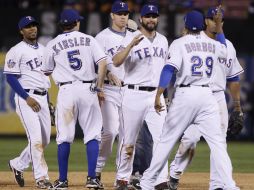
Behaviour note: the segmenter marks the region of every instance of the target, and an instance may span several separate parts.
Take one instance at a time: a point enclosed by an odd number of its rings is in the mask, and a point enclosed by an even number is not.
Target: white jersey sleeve
[[[107,58],[106,57],[106,56],[103,50],[102,49],[102,48],[95,39],[96,38],[91,38],[91,45],[92,55],[96,65],[97,64],[102,60]]]
[[[53,49],[50,48],[51,44],[49,42],[46,48],[45,47],[44,53],[42,65],[42,69],[41,67],[42,72],[46,73],[50,73],[53,72],[55,66],[55,62],[53,57],[54,55]]]
[[[166,62],[168,64],[172,66],[178,70],[179,71],[182,65],[182,60],[181,47],[180,49],[179,45],[176,40],[172,42],[169,48],[168,52],[168,56]]]
[[[103,36],[100,32],[99,34],[97,34],[95,38],[98,43],[105,53],[107,54],[106,51],[107,51],[106,48],[105,39],[104,34]]]
[[[227,58],[227,47],[223,44],[219,43],[221,42],[216,41],[216,47],[217,45],[216,50],[217,54],[219,58]]]
[[[240,74],[244,72],[242,67],[239,62],[236,56],[236,51],[233,45],[230,41],[227,40],[227,47],[228,53],[227,57],[226,70],[226,75],[227,79],[230,78],[232,78],[239,75]]]
[[[17,52],[15,48],[11,48],[7,53],[5,59],[4,73],[8,74],[12,74],[19,75],[21,74],[19,60],[20,57],[18,52]]]

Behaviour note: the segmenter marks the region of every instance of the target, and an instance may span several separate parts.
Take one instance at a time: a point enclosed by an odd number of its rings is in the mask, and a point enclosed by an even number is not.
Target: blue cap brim
[[[27,23],[21,27],[18,28],[21,30],[27,26],[31,24],[36,24],[34,25],[39,26],[39,23],[36,21],[32,21]]]

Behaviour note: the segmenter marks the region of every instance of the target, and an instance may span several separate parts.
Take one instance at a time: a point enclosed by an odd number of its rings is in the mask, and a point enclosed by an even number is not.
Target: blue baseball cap
[[[159,14],[158,7],[154,5],[150,4],[147,4],[143,6],[141,10],[141,16],[144,16],[150,14],[154,14],[158,16],[159,16]]]
[[[217,14],[218,8],[216,7],[210,7],[207,12],[206,17],[207,18],[213,19],[214,15]],[[222,18],[224,18],[224,11],[222,8]]]
[[[39,23],[31,16],[25,16],[23,17],[19,20],[18,25],[19,30],[20,30],[25,27],[32,23],[36,24],[34,25],[39,25]]]
[[[128,8],[128,4],[124,2],[120,1],[115,1],[112,6],[111,11],[113,13],[125,12],[129,12]]]
[[[194,31],[200,31],[204,29],[204,18],[202,14],[203,13],[201,13],[197,11],[191,11],[187,13],[184,19],[185,23],[185,27],[189,30]]]
[[[60,23],[63,24],[70,24],[84,19],[83,17],[79,15],[79,14],[76,10],[72,9],[66,9],[62,11],[60,17]]]

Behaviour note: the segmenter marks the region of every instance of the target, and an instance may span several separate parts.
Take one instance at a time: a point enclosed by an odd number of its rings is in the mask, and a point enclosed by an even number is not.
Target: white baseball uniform
[[[107,159],[110,155],[112,153],[112,149],[115,138],[119,132],[120,120],[121,94],[120,95],[121,87],[105,83],[104,87],[105,99],[104,103],[101,107],[103,122],[103,126],[102,137],[100,147],[99,155],[96,168],[96,172],[102,172],[105,165]],[[124,37],[130,35],[130,31],[123,32],[119,32],[115,31],[111,28],[106,28],[98,34],[95,38],[101,46],[108,57],[108,63],[107,68],[119,79],[123,82],[124,74],[124,68],[122,64],[120,67],[115,67],[112,62],[112,56],[116,53],[119,46]]]
[[[141,185],[142,189],[147,190],[153,189],[152,187],[160,171],[168,160],[170,153],[178,139],[188,126],[195,124],[200,132],[207,142],[211,150],[211,154],[216,156],[214,159],[214,163],[216,167],[220,172],[219,174],[226,187],[224,188],[231,190],[238,189],[232,177],[231,162],[226,149],[225,143],[220,126],[220,118],[218,109],[218,105],[212,93],[212,90],[208,87],[213,70],[213,65],[216,64],[218,57],[226,58],[226,47],[218,42],[210,38],[201,32],[202,33],[193,35],[189,34],[174,41],[169,48],[169,56],[168,63],[176,68],[177,72],[176,79],[176,91],[166,117],[160,141],[157,145],[150,166],[145,172],[141,181]]]
[[[49,144],[50,140],[51,125],[50,121],[50,117],[47,98],[47,91],[50,86],[49,78],[44,75],[41,71],[42,60],[44,47],[40,44],[34,46],[22,41],[10,49],[7,53],[5,60],[4,73],[18,75],[18,80],[21,85],[26,92],[40,104],[41,110],[38,112],[34,112],[31,107],[27,105],[26,101],[22,98],[19,95],[15,94],[16,111],[19,116],[22,123],[26,132],[28,140],[28,145],[22,152],[20,156],[10,161],[11,166],[18,170],[23,172],[24,170],[28,168],[30,163],[32,163],[34,175],[35,180],[45,176],[48,180],[48,168],[44,158],[43,149]]]
[[[94,65],[106,58],[106,56],[97,42],[93,37],[77,31],[71,31],[73,32],[64,33],[59,35],[48,43],[44,56],[44,63],[41,69],[45,72],[53,72],[52,75],[55,82],[59,87],[59,90],[57,98],[56,115],[56,120],[57,136],[56,140],[58,144],[65,142],[72,143],[74,138],[76,121],[78,120],[84,134],[84,144],[93,139],[100,140],[102,124],[102,118],[98,100],[97,94],[90,89],[91,85],[91,81],[95,79],[96,75]]]
[[[222,134],[225,139],[228,126],[228,113],[226,101],[224,92],[226,88],[226,79],[234,77],[242,73],[243,70],[237,59],[235,49],[230,41],[226,39],[227,49],[227,59],[219,59],[217,64],[214,64],[214,74],[212,77],[211,86],[214,96],[218,103],[219,107],[221,125]],[[191,157],[189,156],[188,151],[190,149],[194,149],[197,143],[200,139],[201,135],[195,123],[194,125],[190,125],[184,133],[184,135],[181,140],[181,145],[180,145],[174,160],[171,164],[170,169],[170,176],[178,180],[190,162]],[[211,171],[210,179],[211,177],[210,188],[212,190],[218,188],[225,186],[221,182],[219,174],[215,171],[214,160],[211,156]]]
[[[123,180],[128,181],[132,171],[134,155],[134,146],[136,142],[138,134],[144,120],[145,120],[152,135],[155,148],[159,139],[166,112],[165,110],[159,116],[156,112],[153,105],[156,92],[156,88],[159,82],[160,74],[161,71],[166,62],[168,47],[168,43],[166,37],[157,32],[153,39],[149,39],[143,35],[144,39],[140,43],[132,48],[128,55],[124,64],[125,72],[124,83],[125,85],[122,92],[123,99],[122,102],[122,114],[123,124],[120,131],[119,136],[123,136],[123,144],[120,150],[120,154],[118,167],[116,177],[119,180]],[[136,36],[142,33],[138,30],[127,37],[121,42],[121,49],[126,47],[132,40]],[[168,171],[167,165],[166,164],[156,183],[157,184],[167,181]]]

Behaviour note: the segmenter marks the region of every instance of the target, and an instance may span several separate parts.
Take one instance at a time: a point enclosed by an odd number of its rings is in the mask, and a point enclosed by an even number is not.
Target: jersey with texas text
[[[156,32],[154,39],[149,39],[143,35],[144,39],[140,43],[132,48],[127,57],[124,65],[125,69],[125,73],[124,82],[126,84],[134,84],[138,85],[147,86],[157,87],[159,83],[160,73],[165,64],[168,53],[168,42],[165,36],[161,35],[160,33]],[[127,47],[134,37],[141,33],[139,30],[124,38],[119,49],[119,52],[123,48]]]
[[[213,91],[224,91],[226,88],[226,79],[232,78],[242,73],[243,71],[243,69],[240,64],[236,56],[236,51],[232,43],[228,40],[226,40],[227,48],[227,58],[219,58],[218,62],[219,63],[215,64],[215,71],[213,77],[212,75],[212,80],[211,87]]]
[[[108,69],[115,75],[120,79],[123,80],[124,74],[124,66],[122,65],[118,67],[116,67],[113,65],[111,60],[114,54],[117,52],[119,45],[123,39],[125,37],[131,35],[131,32],[128,31],[124,32],[119,32],[115,31],[111,28],[106,28],[98,34],[97,35],[95,38],[101,46],[108,57]]]
[[[22,41],[13,47],[7,52],[5,60],[4,73],[9,74],[19,75],[18,80],[21,85],[24,89],[46,89],[50,88],[50,82],[48,77],[43,74],[43,72],[41,72],[42,60],[44,48],[45,47],[40,44],[32,45],[25,42],[26,41]]]

